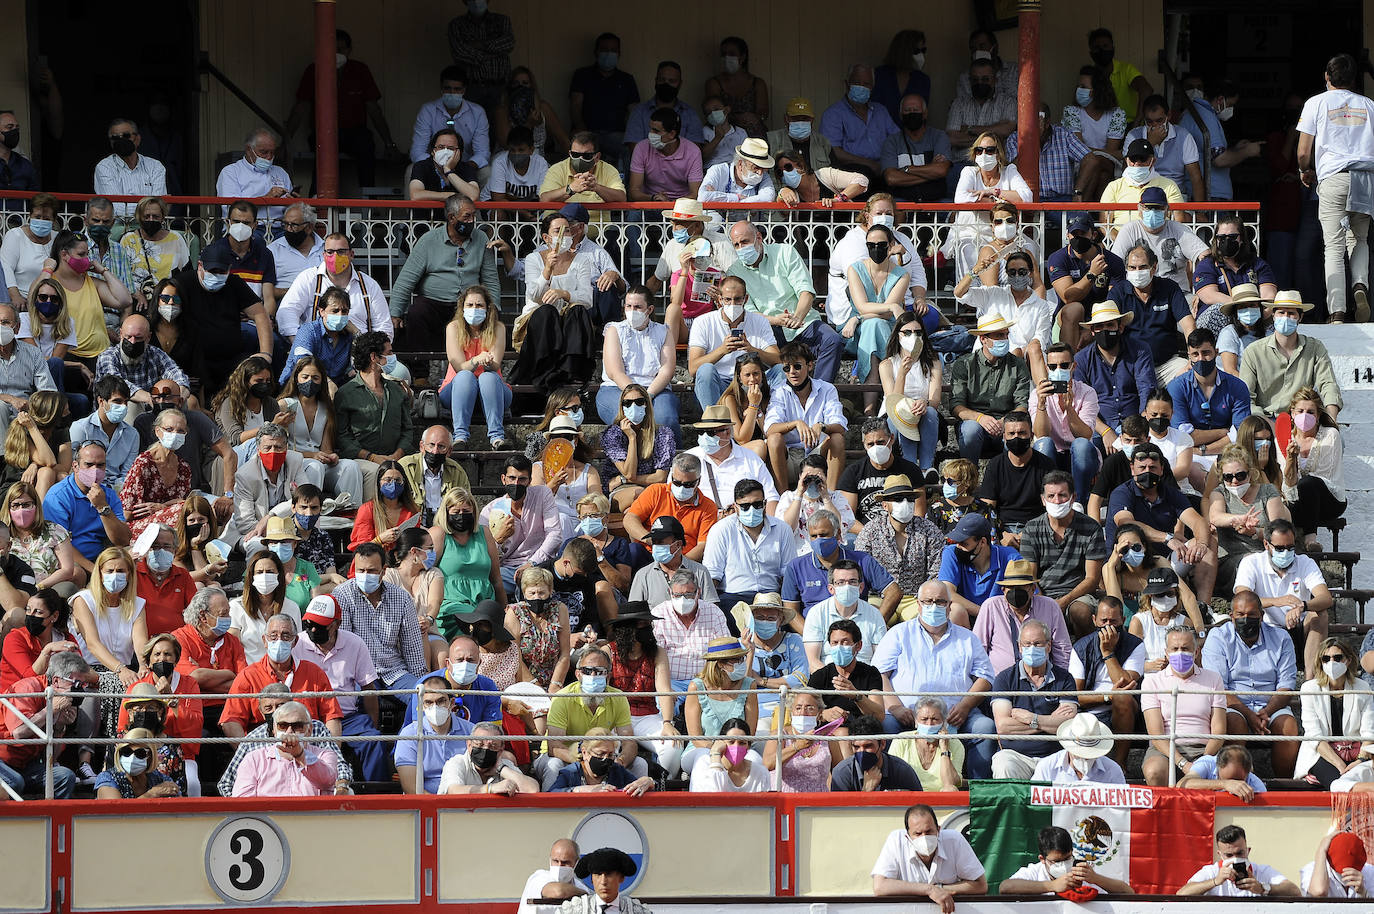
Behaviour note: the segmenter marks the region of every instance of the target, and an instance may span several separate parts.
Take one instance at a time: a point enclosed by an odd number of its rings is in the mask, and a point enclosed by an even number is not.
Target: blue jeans
[[[374,726],[371,718],[359,707],[342,719],[342,730],[345,740],[358,756],[361,779],[372,783],[389,780],[389,766],[390,754],[387,743],[379,741],[348,741],[349,736],[380,735],[380,731]]]
[[[990,777],[992,768],[992,757],[998,749],[995,721],[977,708],[970,711],[965,723],[958,728],[958,732],[980,734],[991,738],[963,741],[966,753],[965,762],[965,774],[971,779],[986,779]],[[893,734],[902,732],[902,727],[889,711],[884,717],[884,729],[886,733]]]
[[[476,402],[480,393],[483,406],[489,440],[505,438],[504,414],[513,397],[512,392],[497,373],[485,371],[479,376],[468,370],[457,372],[449,384],[439,392],[440,401],[452,410],[454,439],[464,441],[469,439],[469,429]]]
[[[1091,492],[1093,480],[1101,465],[1101,456],[1091,440],[1082,438],[1075,438],[1068,451],[1058,451],[1054,441],[1049,437],[1036,438],[1033,444],[1034,450],[1054,460],[1059,469],[1068,471],[1072,474],[1075,499],[1085,504]]]
[[[960,421],[956,428],[956,436],[961,457],[975,462],[985,457],[994,456],[1004,450],[1003,440],[989,435],[976,420]]]
[[[652,398],[655,425],[672,427],[676,435],[679,425],[679,409],[677,396],[672,393],[670,389],[666,389]],[[621,390],[613,384],[605,384],[598,388],[596,395],[596,411],[602,422],[607,425],[614,424],[615,417],[619,409]]]
[[[937,410],[933,408],[927,408],[919,421],[920,441],[913,441],[900,434],[892,420],[888,420],[888,428],[900,443],[901,453],[904,458],[915,463],[924,471],[933,468],[939,440],[939,418]]]
[[[866,383],[872,370],[872,360],[875,355],[881,360],[885,354],[888,341],[895,325],[895,319],[872,317],[865,317],[860,320],[853,337],[845,341],[844,352],[856,358],[852,374],[856,383]]]
[[[722,380],[713,363],[702,363],[694,377],[693,388],[697,401],[703,410],[718,403],[721,395],[731,382],[730,377]],[[786,381],[779,362],[767,370],[765,379],[770,387],[777,387]]]
[[[43,793],[45,789],[45,778],[44,759],[41,754],[20,771],[0,761],[0,779],[17,793]],[[54,798],[66,799],[72,796],[76,782],[76,775],[69,769],[59,765],[53,765]]]

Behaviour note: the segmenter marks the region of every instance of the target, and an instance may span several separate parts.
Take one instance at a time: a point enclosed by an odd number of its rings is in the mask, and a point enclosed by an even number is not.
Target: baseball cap
[[[685,539],[685,529],[679,520],[669,515],[663,515],[656,518],[645,538],[651,541],[658,539]]]
[[[1168,206],[1168,198],[1163,188],[1151,186],[1145,189],[1141,195],[1140,202],[1142,205],[1163,206]]]
[[[339,607],[335,598],[328,593],[314,597],[308,604],[302,616],[303,621],[323,625],[329,625],[340,617]]]
[[[1092,216],[1086,213],[1080,213],[1072,218],[1068,224],[1068,233],[1071,235],[1077,233],[1082,233],[1093,234],[1095,229],[1095,224]]]
[[[1126,149],[1126,159],[1137,160],[1152,158],[1155,154],[1154,146],[1146,139],[1142,137],[1138,137],[1130,142]]]
[[[970,512],[959,520],[947,536],[947,540],[952,543],[957,543],[975,537],[979,538],[991,536],[992,530],[991,525],[987,518],[978,513]]]
[[[568,203],[558,210],[559,214],[571,222],[576,222],[585,223],[589,222],[589,213],[586,207],[580,203]]]
[[[213,243],[203,248],[200,254],[200,262],[208,272],[219,274],[228,272],[231,267],[230,253],[225,245]]]
[[[811,102],[808,98],[802,97],[795,97],[789,100],[786,109],[786,115],[795,117],[800,116],[814,117],[814,110]]]

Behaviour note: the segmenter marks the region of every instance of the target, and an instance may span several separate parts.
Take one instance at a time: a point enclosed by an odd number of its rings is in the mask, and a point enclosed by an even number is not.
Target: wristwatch
[[[109,516],[113,513],[112,508],[108,505],[98,509],[98,514],[101,516]]]

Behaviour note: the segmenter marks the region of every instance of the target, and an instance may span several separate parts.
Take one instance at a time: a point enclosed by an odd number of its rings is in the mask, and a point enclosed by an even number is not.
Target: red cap
[[[1332,867],[1339,873],[1347,869],[1361,870],[1367,861],[1367,853],[1364,843],[1357,834],[1348,831],[1339,833],[1333,836],[1328,846],[1327,857]]]
[[[303,621],[324,625],[329,625],[339,618],[341,614],[336,600],[332,594],[325,594],[312,598],[302,616]]]

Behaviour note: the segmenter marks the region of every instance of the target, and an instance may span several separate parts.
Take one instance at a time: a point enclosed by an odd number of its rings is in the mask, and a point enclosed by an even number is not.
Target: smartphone
[[[1052,381],[1053,389],[1054,393],[1059,394],[1063,394],[1068,392],[1070,382],[1066,381]]]
[[[730,331],[731,337],[736,338],[744,338],[744,330],[741,328],[735,328]]]
[[[1237,880],[1249,878],[1250,872],[1247,861],[1238,861],[1233,864],[1233,870]]]

